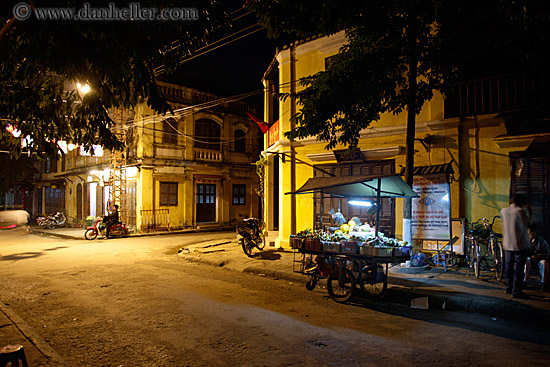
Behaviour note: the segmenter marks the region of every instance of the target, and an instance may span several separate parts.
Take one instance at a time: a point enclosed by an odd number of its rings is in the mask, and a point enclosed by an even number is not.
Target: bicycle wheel
[[[327,289],[330,296],[334,301],[339,302],[345,302],[349,300],[353,295],[355,288],[356,283],[352,272],[345,268],[337,268],[329,274],[327,281]]]
[[[473,252],[473,243],[472,239],[468,238],[465,239],[464,248],[465,262],[468,267],[473,268],[473,257],[474,259]]]
[[[478,278],[480,277],[480,262],[481,258],[479,248],[477,242],[477,241],[474,242],[473,251],[473,266],[475,277]]]
[[[382,278],[378,275],[378,269],[374,272],[372,268],[369,269],[363,269],[364,271],[363,275],[360,280],[360,286],[363,292],[368,296],[376,297],[380,297],[386,293],[387,287],[387,275],[383,272],[380,273]]]
[[[494,259],[495,275],[497,280],[501,282],[504,277],[504,251],[501,243],[497,242],[494,247]]]
[[[87,229],[85,233],[85,238],[88,240],[94,240],[98,235],[97,231],[96,231],[93,229]]]

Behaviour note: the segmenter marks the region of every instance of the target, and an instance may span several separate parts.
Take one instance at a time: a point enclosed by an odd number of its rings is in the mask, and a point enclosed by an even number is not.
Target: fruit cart
[[[377,210],[374,236],[365,242],[343,240],[339,241],[323,240],[314,236],[290,236],[290,246],[295,249],[294,260],[294,271],[311,277],[306,285],[307,289],[312,290],[319,279],[327,278],[327,289],[331,298],[338,302],[346,302],[352,297],[357,287],[361,288],[368,296],[380,296],[384,294],[387,288],[389,264],[403,262],[410,259],[411,246],[381,246],[379,227],[379,210]],[[300,189],[286,194],[310,194],[319,191],[323,194],[327,193],[331,195],[356,199],[376,199],[376,207],[380,208],[380,198],[419,197],[403,180],[399,175],[371,175],[369,176],[322,177],[310,178]]]
[[[367,296],[380,297],[386,292],[388,283],[388,265],[394,263],[400,263],[410,259],[411,246],[391,247],[376,247],[351,241],[331,242],[326,242],[310,238],[300,238],[295,236],[290,238],[291,246],[295,249],[293,271],[309,276],[310,280],[306,284],[307,290],[313,290],[319,279],[327,278],[327,289],[330,296],[335,302],[345,302],[352,298],[357,288],[361,289]]]

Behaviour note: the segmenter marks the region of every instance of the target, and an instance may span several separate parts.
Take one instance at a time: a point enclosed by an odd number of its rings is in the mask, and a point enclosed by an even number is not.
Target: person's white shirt
[[[518,251],[530,249],[530,242],[527,229],[529,225],[529,217],[525,209],[514,204],[509,205],[511,206],[501,209],[501,217],[503,224],[503,246],[506,251]]]

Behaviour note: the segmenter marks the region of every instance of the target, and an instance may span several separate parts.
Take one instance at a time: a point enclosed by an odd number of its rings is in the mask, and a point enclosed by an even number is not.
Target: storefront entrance
[[[353,217],[359,217],[362,223],[367,223],[374,225],[376,214],[369,212],[369,208],[365,207],[348,205],[348,199],[331,197],[325,193],[322,207],[321,204],[321,193],[314,193],[314,200],[315,218],[314,216],[315,228],[321,228],[321,214],[323,227],[334,226],[335,224],[331,214],[329,214],[330,208],[336,212],[340,211],[348,222]],[[385,174],[391,174],[395,173],[395,164],[394,160],[385,160],[381,161],[374,161],[362,163],[344,164],[333,164],[315,165],[314,173],[314,177],[330,177],[331,175],[339,177],[344,176],[376,175]],[[388,236],[393,237],[395,233],[395,200],[388,198],[381,199],[380,226],[379,230]],[[321,206],[323,209],[323,213],[321,213]]]
[[[196,223],[207,222],[216,222],[216,184],[203,184],[199,183],[196,187]]]
[[[510,195],[519,194],[527,195],[531,208],[532,221],[539,227],[539,234],[543,236],[546,240],[549,240],[550,232],[550,194],[548,190],[550,182],[550,157],[526,157],[524,153],[510,154],[511,166],[512,166],[511,175]]]

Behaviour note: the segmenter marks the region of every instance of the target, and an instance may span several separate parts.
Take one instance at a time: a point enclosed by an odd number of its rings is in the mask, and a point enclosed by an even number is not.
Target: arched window
[[[163,122],[163,130],[162,141],[164,144],[168,144],[177,145],[178,141],[178,135],[177,131],[178,127],[177,121],[173,118],[169,118],[164,121]]]
[[[221,133],[220,125],[214,121],[207,119],[200,119],[195,121],[195,147],[198,148],[213,150],[221,150],[221,143],[220,139]]]
[[[237,152],[242,153],[246,153],[246,132],[241,129],[236,129],[234,133],[234,151]]]

